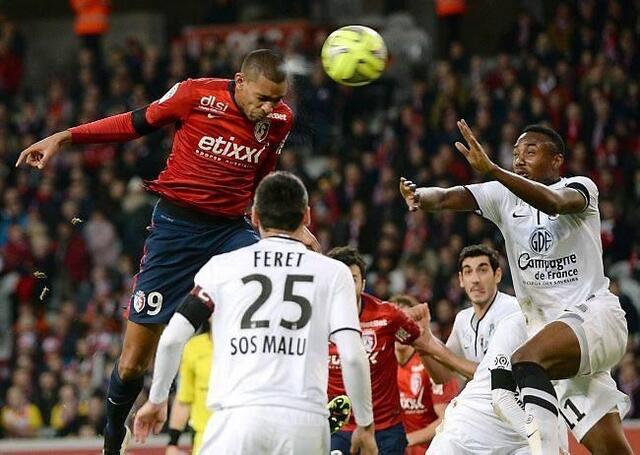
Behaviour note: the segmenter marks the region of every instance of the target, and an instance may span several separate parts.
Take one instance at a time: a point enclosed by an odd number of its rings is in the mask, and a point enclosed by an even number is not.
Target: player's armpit
[[[181,314],[189,321],[196,331],[201,327],[203,323],[207,321],[213,312],[214,308],[214,303],[205,291],[199,286],[195,286],[189,295],[187,295],[176,311]]]

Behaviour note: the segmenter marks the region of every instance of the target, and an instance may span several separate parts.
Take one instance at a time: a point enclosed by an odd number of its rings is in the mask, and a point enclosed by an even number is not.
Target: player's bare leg
[[[534,455],[558,453],[559,449],[558,434],[558,400],[551,380],[570,378],[577,374],[580,366],[581,353],[578,339],[573,330],[567,325],[561,322],[556,321],[547,325],[533,337],[514,352],[511,358],[514,378],[521,391],[527,417],[527,430],[530,447]]]
[[[104,449],[105,455],[120,454],[121,445],[126,433],[125,424],[127,417],[143,386],[145,374],[153,358],[164,324],[154,324],[142,325],[131,321],[127,321],[122,351],[112,373],[106,400],[106,419]]]
[[[617,411],[607,414],[598,421],[586,434],[580,442],[594,455],[632,455],[633,451],[625,437],[620,416]]]

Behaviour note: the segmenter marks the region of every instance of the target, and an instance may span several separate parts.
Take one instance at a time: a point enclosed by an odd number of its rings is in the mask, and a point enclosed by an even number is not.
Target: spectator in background
[[[94,70],[100,69],[103,61],[102,54],[102,37],[109,29],[110,0],[69,0],[74,13],[74,32],[79,38],[81,42],[81,46],[91,52],[96,66]]]
[[[0,410],[0,422],[5,436],[17,438],[36,437],[43,424],[41,415],[36,405],[28,401],[23,391],[18,387],[14,386],[9,388],[7,392],[6,403]]]
[[[313,206],[313,227],[326,252],[336,245],[357,245],[373,268],[380,293],[405,292],[442,308],[434,312],[433,330],[443,329],[445,340],[452,316],[466,304],[455,273],[440,273],[460,251],[460,244],[483,243],[500,247],[503,241],[495,228],[474,215],[452,214],[444,218],[423,214],[393,213],[402,204],[386,200],[385,184],[406,172],[420,185],[457,185],[473,178],[466,164],[446,151],[459,137],[454,120],[464,114],[482,134],[481,140],[501,162],[508,162],[510,128],[518,129],[537,118],[560,123],[568,144],[566,175],[588,175],[597,180],[606,209],[601,209],[605,240],[605,264],[640,281],[640,169],[640,88],[640,36],[634,25],[638,20],[638,7],[632,2],[580,0],[569,20],[572,30],[569,50],[562,51],[543,24],[558,24],[555,7],[547,17],[522,13],[513,33],[492,55],[473,55],[462,45],[448,46],[430,69],[396,58],[378,83],[351,90],[328,81],[316,57],[325,35],[318,31],[301,51],[296,44],[296,55],[312,73],[296,76],[296,98],[291,103],[298,118],[315,119],[305,127],[295,126],[278,166],[305,172]],[[155,199],[140,200],[139,181],[155,176],[164,163],[170,132],[161,132],[113,149],[72,148],[37,180],[24,169],[14,169],[16,151],[48,133],[55,123],[60,128],[102,117],[108,113],[141,107],[165,93],[177,80],[209,72],[227,76],[237,65],[237,51],[224,40],[209,40],[192,53],[181,43],[145,46],[134,42],[106,49],[103,76],[95,72],[97,61],[89,50],[80,49],[74,70],[39,88],[13,78],[16,91],[8,95],[2,87],[16,68],[0,58],[0,250],[6,247],[10,228],[14,239],[7,254],[0,252],[0,302],[4,336],[0,380],[2,395],[12,386],[11,372],[24,369],[24,355],[55,377],[56,395],[65,380],[77,386],[81,375],[67,374],[69,365],[77,365],[74,349],[79,338],[89,339],[90,350],[103,363],[96,393],[104,394],[108,374],[117,355],[122,323],[122,308],[127,306],[134,266],[139,260],[146,224]],[[100,230],[86,229],[96,210],[102,212],[111,224],[113,241],[121,244],[121,252],[102,266],[100,252]],[[74,320],[64,356],[59,355],[52,325],[66,300],[79,311],[65,318]],[[0,17],[0,43],[6,35],[12,54],[22,61],[25,44],[17,27]],[[341,181],[347,163],[358,165],[363,194],[356,200]],[[593,147],[593,126],[597,123],[596,104],[608,105],[609,116]],[[46,251],[51,248],[55,264],[47,280],[33,279],[35,268],[48,261]],[[384,239],[385,249],[378,246],[383,224],[395,224],[400,240]],[[404,86],[388,83],[400,63],[412,79]],[[38,390],[38,373],[17,375],[29,390]],[[40,304],[40,294],[45,280],[50,291]],[[544,97],[538,92],[552,82],[556,84]],[[637,347],[628,346],[637,358]],[[70,222],[75,216],[86,222]]]

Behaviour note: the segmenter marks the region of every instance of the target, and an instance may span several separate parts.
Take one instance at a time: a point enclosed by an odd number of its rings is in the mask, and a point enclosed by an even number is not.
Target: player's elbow
[[[349,349],[344,352],[340,352],[340,358],[341,364],[343,368],[356,369],[362,368],[364,366],[365,368],[367,364],[367,360],[366,353],[364,348],[356,348],[354,349]]]

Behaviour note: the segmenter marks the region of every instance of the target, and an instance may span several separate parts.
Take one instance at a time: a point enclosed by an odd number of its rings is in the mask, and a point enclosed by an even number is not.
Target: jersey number
[[[585,413],[581,412],[571,400],[567,399],[564,405],[564,410],[570,409],[575,416],[575,423],[571,422],[562,410],[559,409],[560,413],[564,419],[571,430],[575,427],[577,423],[581,421],[586,415]]]
[[[314,277],[310,275],[287,275],[285,283],[284,296],[284,301],[288,301],[296,303],[300,307],[301,313],[297,321],[290,321],[283,318],[280,322],[280,326],[288,329],[295,330],[300,329],[306,326],[310,320],[312,309],[310,301],[303,296],[294,293],[294,286],[296,282],[313,282]],[[261,274],[252,274],[242,278],[243,283],[245,284],[255,281],[261,285],[261,290],[260,294],[254,302],[248,307],[241,320],[241,329],[264,328],[268,328],[270,324],[270,320],[256,320],[252,319],[254,314],[268,299],[271,295],[273,290],[273,285],[270,278]]]

